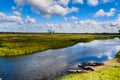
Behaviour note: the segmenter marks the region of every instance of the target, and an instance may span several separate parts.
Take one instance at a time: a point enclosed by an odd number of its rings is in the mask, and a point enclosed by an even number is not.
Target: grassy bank
[[[120,80],[120,52],[119,52],[116,57],[116,58],[109,61],[105,62],[105,66],[96,67],[100,70],[94,71],[96,72],[85,73],[79,74],[81,73],[77,74],[73,74],[67,75],[59,79],[62,80]]]
[[[120,38],[120,35],[118,34],[32,34],[16,33],[0,33],[0,56],[14,56],[18,55],[29,54],[45,50],[50,49],[62,48],[65,47],[73,45],[79,42],[87,42],[97,39],[106,39],[113,38],[119,36]]]

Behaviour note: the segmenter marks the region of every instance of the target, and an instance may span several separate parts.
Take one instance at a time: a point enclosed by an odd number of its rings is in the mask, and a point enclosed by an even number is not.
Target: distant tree
[[[117,31],[120,33],[120,30]]]
[[[50,29],[47,30],[49,34],[55,33],[54,29],[53,31]]]
[[[52,30],[50,29],[46,30],[49,32],[47,33],[52,33]]]
[[[55,33],[54,29],[52,32],[53,33]]]

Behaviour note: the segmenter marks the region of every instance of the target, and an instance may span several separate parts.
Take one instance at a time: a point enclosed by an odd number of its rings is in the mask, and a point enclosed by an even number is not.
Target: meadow
[[[99,70],[97,71],[87,73],[83,73],[79,74],[81,73],[72,74],[64,76],[58,80],[120,80],[120,52],[115,56],[117,57],[111,60],[106,63],[107,66],[103,66],[99,67]]]
[[[97,39],[108,39],[118,37],[120,37],[120,35],[118,34],[51,34],[47,33],[45,34],[29,33],[0,33],[0,55],[1,57],[8,56],[17,56],[21,55],[30,54],[38,52],[49,49],[53,49],[62,48],[69,46],[71,46],[79,42],[87,42]]]

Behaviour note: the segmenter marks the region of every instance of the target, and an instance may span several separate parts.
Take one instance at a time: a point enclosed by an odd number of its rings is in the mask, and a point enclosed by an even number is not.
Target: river
[[[96,40],[86,43],[79,43],[75,45],[60,49],[52,49],[37,53],[29,55],[20,56],[16,57],[1,57],[0,60],[0,78],[2,78],[4,80],[55,80],[60,76],[65,75],[67,70],[71,68],[75,68],[77,63],[89,61],[94,62],[101,62],[106,61],[110,59],[114,58],[117,52],[120,51],[120,39],[116,38],[115,39],[101,40]]]

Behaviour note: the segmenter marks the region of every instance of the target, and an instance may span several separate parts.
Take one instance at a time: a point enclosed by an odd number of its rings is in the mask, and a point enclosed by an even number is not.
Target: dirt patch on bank
[[[97,66],[93,68],[95,69],[93,70],[98,71],[109,68],[110,67],[120,67],[120,63],[118,62],[118,58],[115,58],[104,62],[104,65],[100,66]]]

